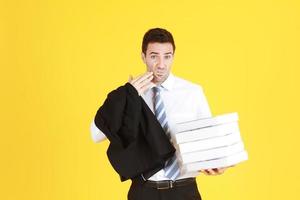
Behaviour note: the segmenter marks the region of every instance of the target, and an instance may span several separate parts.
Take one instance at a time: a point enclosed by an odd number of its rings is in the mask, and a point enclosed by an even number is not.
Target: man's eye
[[[150,57],[151,59],[155,59],[157,57],[155,55],[151,55]]]
[[[170,59],[172,57],[170,55],[166,55],[165,58],[166,59]]]

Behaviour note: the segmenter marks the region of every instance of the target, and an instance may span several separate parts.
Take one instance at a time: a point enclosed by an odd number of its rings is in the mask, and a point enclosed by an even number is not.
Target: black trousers
[[[168,189],[158,189],[147,186],[145,186],[142,182],[138,181],[132,181],[129,191],[127,196],[128,200],[201,200],[201,196],[198,190],[197,184],[196,182],[192,182],[186,185],[182,186],[175,187]]]

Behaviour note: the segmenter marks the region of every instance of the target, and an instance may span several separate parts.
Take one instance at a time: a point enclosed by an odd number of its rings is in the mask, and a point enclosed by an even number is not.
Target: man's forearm
[[[106,136],[100,129],[98,129],[94,122],[94,120],[93,120],[90,127],[91,135],[92,138],[95,143],[98,143],[103,141],[108,138]]]

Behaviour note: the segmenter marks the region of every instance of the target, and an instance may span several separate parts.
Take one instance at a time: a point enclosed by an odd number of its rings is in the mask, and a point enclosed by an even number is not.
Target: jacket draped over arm
[[[110,144],[107,150],[107,155],[110,162],[116,172],[120,175],[121,181],[127,180],[143,174],[145,178],[148,178],[164,167],[165,161],[172,157],[175,152],[175,149],[172,145],[160,124],[153,113],[143,99],[138,94],[135,88],[129,83],[126,84],[109,93],[103,105],[98,110],[94,120],[96,125],[106,136],[109,140]]]

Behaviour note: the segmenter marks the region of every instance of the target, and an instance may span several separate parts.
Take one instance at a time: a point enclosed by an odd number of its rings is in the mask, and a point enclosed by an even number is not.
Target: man
[[[211,117],[211,113],[201,86],[175,76],[171,73],[171,69],[174,57],[175,49],[175,45],[173,37],[171,33],[164,29],[158,28],[147,30],[143,38],[141,57],[148,71],[134,78],[131,75],[128,82],[135,88],[138,93],[144,100],[160,122],[166,133],[170,133],[170,140],[173,141],[172,136],[176,127],[176,123],[189,120]],[[158,200],[201,199],[195,178],[200,173],[179,174],[177,157],[175,155],[173,160],[166,163],[165,167],[146,180],[142,175],[136,178],[132,179],[132,183],[128,195],[128,200]],[[106,137],[93,122],[91,126],[92,136],[95,142],[103,141]],[[218,175],[223,173],[226,168],[218,168],[216,169],[208,169],[200,171],[207,175]],[[171,177],[166,173],[172,171]],[[166,117],[160,120],[165,115]]]

